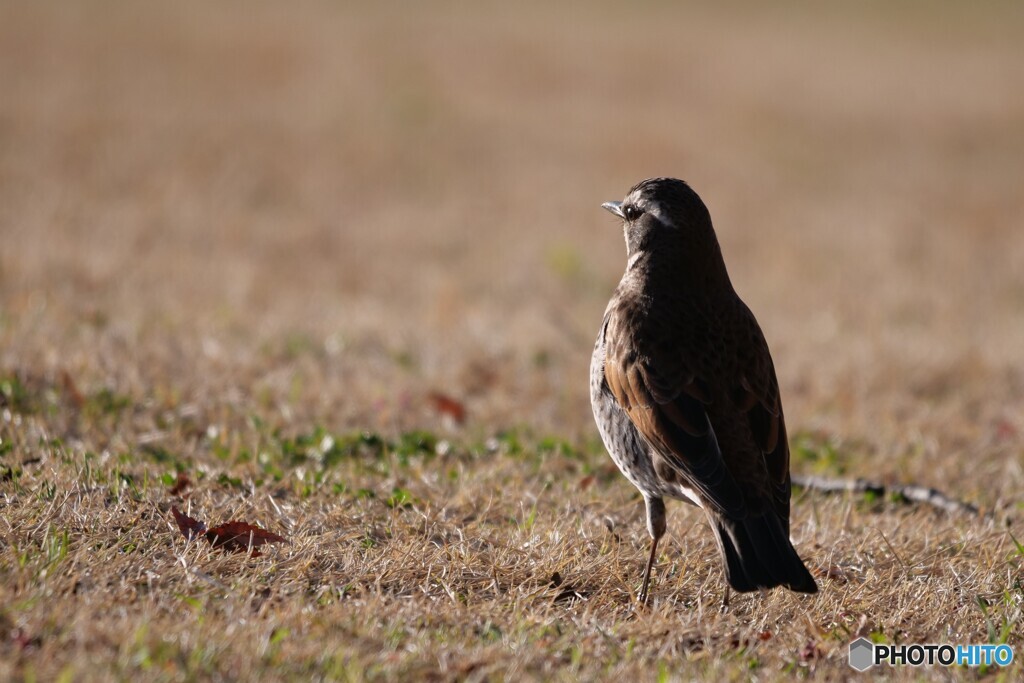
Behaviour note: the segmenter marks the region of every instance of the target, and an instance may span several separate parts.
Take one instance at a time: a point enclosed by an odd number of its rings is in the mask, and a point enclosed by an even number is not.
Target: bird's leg
[[[666,529],[666,522],[665,507],[662,497],[645,497],[648,530],[652,540],[650,554],[644,575],[642,588],[639,598],[640,604],[646,607],[648,603],[649,593],[649,584],[652,568],[655,560],[658,543],[660,539],[664,534]]]
[[[730,591],[730,587],[726,584],[723,601],[720,611],[723,613],[727,612],[729,607]]]
[[[650,555],[645,569],[642,587],[639,597],[640,604],[646,607],[648,603],[649,594],[648,590],[651,572],[654,562],[659,539],[657,536],[652,538]]]

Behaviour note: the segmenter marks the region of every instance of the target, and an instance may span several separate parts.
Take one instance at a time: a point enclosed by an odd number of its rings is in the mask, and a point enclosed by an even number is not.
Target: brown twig
[[[980,515],[980,510],[976,505],[952,498],[938,490],[917,485],[888,485],[859,478],[855,479],[843,479],[810,475],[795,475],[792,479],[794,485],[807,489],[829,493],[846,492],[863,494],[868,493],[881,497],[888,495],[900,498],[910,502],[927,504],[951,514]]]

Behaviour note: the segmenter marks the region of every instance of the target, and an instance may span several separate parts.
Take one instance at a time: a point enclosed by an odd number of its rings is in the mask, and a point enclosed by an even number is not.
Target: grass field
[[[1024,10],[1019,3],[847,3],[841,6],[620,4],[240,2],[0,2],[0,680],[619,680],[848,678],[847,643],[862,634],[883,642],[1007,643],[1021,646],[1024,474]],[[728,613],[718,611],[725,585],[710,530],[696,509],[671,504],[647,612],[633,607],[648,549],[640,498],[603,452],[590,414],[586,371],[602,311],[626,262],[620,229],[599,205],[654,174],[685,177],[708,203],[737,289],[760,319],[776,360],[797,472],[921,484],[979,505],[986,517],[955,516],[890,500],[795,491],[792,538],[823,590],[813,598],[782,592],[734,596]],[[172,504],[211,524],[242,519],[289,538],[253,558],[185,540],[173,523]],[[1020,661],[1007,670],[891,669],[892,678],[1022,678]]]

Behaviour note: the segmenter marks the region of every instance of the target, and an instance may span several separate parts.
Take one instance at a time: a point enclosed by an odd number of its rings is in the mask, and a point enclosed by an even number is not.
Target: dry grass
[[[785,672],[846,679],[846,644],[859,633],[898,642],[1021,642],[1022,560],[1005,527],[1017,521],[1024,484],[1024,193],[1024,67],[1019,46],[1024,16],[1016,2],[964,9],[951,3],[872,3],[831,10],[592,5],[345,5],[310,3],[0,3],[0,542],[0,679],[527,679],[774,678]],[[632,609],[647,547],[639,499],[597,445],[585,388],[591,340],[625,258],[616,226],[598,207],[646,175],[687,177],[710,205],[735,283],[765,327],[779,370],[798,471],[924,483],[980,504],[995,521],[951,517],[890,502],[797,493],[792,535],[824,589],[813,599],[780,592],[740,597],[721,615],[722,578],[708,528],[694,510],[673,505],[648,614]],[[245,518],[291,538],[255,560],[184,542],[170,519],[172,502],[211,522]],[[432,389],[458,396],[470,414],[464,427],[446,424],[425,398]],[[179,470],[196,483],[186,502],[167,490]],[[895,677],[974,677],[976,671],[895,672]]]

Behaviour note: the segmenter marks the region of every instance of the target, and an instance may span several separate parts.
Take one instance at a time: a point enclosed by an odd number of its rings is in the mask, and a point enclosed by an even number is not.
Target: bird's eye
[[[628,221],[633,221],[640,217],[644,212],[643,210],[638,207],[634,205],[628,205],[623,208],[623,213],[625,217]]]

